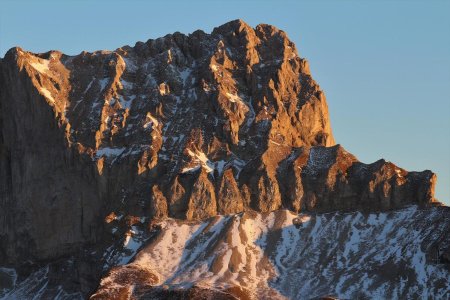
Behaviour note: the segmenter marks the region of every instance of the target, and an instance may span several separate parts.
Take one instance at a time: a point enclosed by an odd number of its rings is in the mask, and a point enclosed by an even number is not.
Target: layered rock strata
[[[436,176],[430,171],[408,172],[384,160],[365,165],[335,143],[331,130],[326,100],[323,92],[311,76],[307,61],[299,57],[297,49],[284,32],[272,26],[263,24],[253,28],[239,19],[215,28],[211,34],[196,31],[188,35],[177,33],[111,51],[84,52],[73,57],[57,51],[37,54],[13,47],[0,62],[0,240],[0,264],[15,264],[28,259],[41,261],[76,253],[87,245],[105,246],[113,236],[110,231],[112,224],[120,224],[121,232],[127,232],[139,219],[152,220],[167,218],[201,220],[218,215],[249,211],[268,212],[284,208],[294,211],[319,212],[362,209],[371,210],[398,208],[408,204],[426,204],[432,202]]]

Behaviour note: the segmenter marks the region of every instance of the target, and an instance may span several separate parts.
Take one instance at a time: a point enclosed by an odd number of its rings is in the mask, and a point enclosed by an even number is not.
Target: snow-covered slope
[[[388,299],[445,299],[450,289],[450,274],[448,266],[440,261],[437,249],[449,248],[449,208],[443,207],[424,209],[412,206],[399,211],[365,214],[360,212],[350,213],[306,214],[296,215],[286,210],[281,210],[266,214],[246,212],[241,214],[214,217],[202,223],[188,223],[170,219],[160,223],[161,230],[157,237],[143,247],[130,264],[113,269],[103,280],[93,299],[112,298],[127,294],[140,297],[148,295],[164,298],[164,291],[181,291],[196,288],[213,291],[222,291],[241,298],[268,299],[306,299],[331,295],[347,299],[365,298]]]

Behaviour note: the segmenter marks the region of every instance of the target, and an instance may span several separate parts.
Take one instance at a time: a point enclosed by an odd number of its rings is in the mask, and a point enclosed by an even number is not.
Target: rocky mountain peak
[[[434,201],[433,193],[436,177],[431,171],[408,172],[388,162],[362,163],[334,142],[325,95],[311,75],[307,61],[299,56],[295,46],[283,31],[263,24],[253,28],[241,20],[235,20],[214,29],[211,34],[196,31],[188,35],[177,33],[111,51],[83,52],[73,57],[56,51],[38,54],[16,48],[10,49],[0,64],[0,235],[0,261],[15,263],[31,257],[38,260],[51,259],[72,253],[87,244],[110,239],[116,234],[128,232],[136,223],[168,218],[187,220],[204,220],[217,215],[254,211],[267,213],[283,208],[296,212],[323,212],[339,210],[386,210],[412,204],[428,204]],[[112,233],[112,227],[122,229]]]

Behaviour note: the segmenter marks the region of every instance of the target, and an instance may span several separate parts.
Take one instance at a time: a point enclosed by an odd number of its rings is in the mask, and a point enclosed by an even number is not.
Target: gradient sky
[[[178,31],[188,34],[199,28],[209,33],[214,27],[239,17],[254,27],[260,23],[268,23],[284,30],[297,46],[300,56],[309,59],[312,74],[327,96],[335,140],[366,164],[384,158],[408,170],[432,169],[438,176],[436,195],[441,202],[450,203],[450,1],[218,1],[32,1],[2,1],[0,15],[0,56],[3,57],[7,50],[16,45],[33,52],[44,52],[54,48],[73,55],[85,50],[113,49]]]

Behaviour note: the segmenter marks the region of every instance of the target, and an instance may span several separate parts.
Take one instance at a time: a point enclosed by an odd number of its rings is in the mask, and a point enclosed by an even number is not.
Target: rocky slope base
[[[335,142],[331,130],[325,95],[311,76],[307,61],[299,57],[295,46],[283,31],[264,23],[253,28],[239,19],[215,28],[211,34],[198,31],[188,35],[178,33],[112,51],[100,51],[69,56],[57,51],[37,54],[13,47],[0,62],[0,241],[0,265],[17,269],[19,281],[47,265],[49,273],[61,275],[61,269],[76,270],[68,290],[90,294],[104,270],[100,261],[112,266],[123,261],[114,251],[124,238],[132,236],[134,226],[148,227],[153,222],[167,218],[199,222],[220,215],[258,212],[264,214],[284,208],[293,212],[368,211],[388,210],[415,204],[423,206],[432,203],[436,176],[431,171],[409,172],[383,160],[370,164],[362,163]],[[145,238],[155,233],[151,229]],[[105,251],[112,255],[105,258]]]
[[[308,299],[330,295],[345,299],[409,299],[446,298],[450,289],[450,269],[448,264],[443,264],[443,254],[450,255],[450,229],[449,208],[438,208],[422,210],[414,206],[393,212],[364,214],[358,212],[354,213],[304,214],[297,215],[285,210],[264,214],[246,212],[238,215],[218,216],[201,223],[188,223],[169,219],[161,223],[161,232],[157,238],[144,246],[131,263],[111,270],[102,280],[99,289],[90,299],[103,299],[127,295],[139,298],[148,295],[159,295],[162,299],[167,291],[188,290],[194,287],[212,291],[226,293],[239,299]]]
[[[115,255],[120,258],[119,265],[109,270],[101,281],[100,286],[91,299],[217,299],[308,299],[332,296],[344,299],[444,299],[450,288],[450,211],[448,207],[422,209],[417,206],[412,206],[400,210],[381,213],[341,212],[317,214],[309,213],[295,214],[284,209],[265,214],[252,212],[213,217],[203,222],[189,222],[170,219],[154,224],[158,228],[158,234],[148,240],[142,239],[144,230],[136,226],[132,235],[124,241],[123,249]],[[70,298],[61,286],[49,290],[48,266],[40,270],[25,282],[17,285],[6,298],[26,299],[38,291],[40,296],[53,295],[55,291],[60,293],[60,299]],[[130,261],[128,250],[139,250],[138,254]],[[70,295],[75,298],[82,298],[81,295]]]

